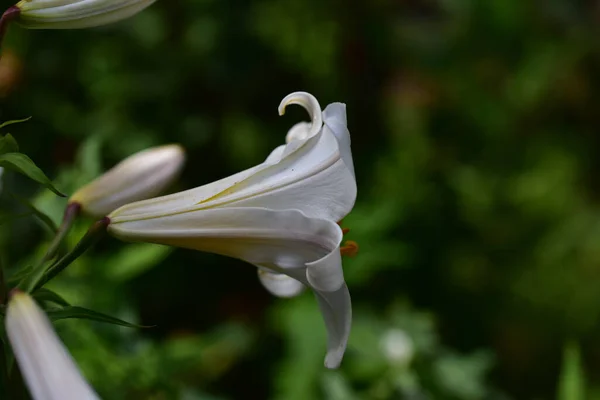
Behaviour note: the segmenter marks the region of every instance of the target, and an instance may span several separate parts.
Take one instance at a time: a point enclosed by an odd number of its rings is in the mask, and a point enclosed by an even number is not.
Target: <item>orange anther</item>
[[[352,257],[356,256],[359,250],[359,246],[358,245],[355,241],[350,241],[350,240],[345,242],[343,246],[340,247],[340,252],[342,256],[347,256]]]

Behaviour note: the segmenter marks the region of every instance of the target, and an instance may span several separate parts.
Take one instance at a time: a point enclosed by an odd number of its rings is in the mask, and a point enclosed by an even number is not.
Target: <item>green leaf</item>
[[[16,286],[17,283],[21,281],[26,277],[33,272],[33,266],[31,265],[26,265],[8,277],[7,281],[10,285],[11,286]]]
[[[63,307],[70,307],[70,305],[63,297],[52,291],[48,289],[44,288],[40,288],[35,292],[33,293],[33,297],[39,302],[51,302]]]
[[[0,156],[0,166],[16,171],[42,184],[59,196],[66,197],[66,196],[56,189],[49,178],[35,164],[29,157],[21,153],[7,153]]]
[[[29,117],[17,120],[12,120],[4,122],[0,124],[0,129],[13,124],[22,123],[27,121],[31,119],[32,118],[31,116]]]
[[[559,385],[558,389],[557,400],[584,400],[585,396],[585,381],[584,372],[581,363],[579,346],[576,343],[570,342],[565,345],[563,352],[563,357],[561,369]]]
[[[1,213],[0,216],[0,225],[3,225],[22,218],[30,216],[34,213],[31,212],[26,212],[22,213],[18,213],[18,214],[13,213],[7,214],[9,213]]]
[[[105,268],[103,268],[104,272],[109,279],[114,282],[123,282],[129,280],[138,276],[157,265],[161,262],[172,252],[173,248],[166,246],[143,243],[138,243],[126,246],[116,254],[110,258],[110,262],[106,263]]]
[[[133,328],[150,328],[150,326],[144,326],[131,323],[109,316],[105,314],[84,308],[83,307],[69,306],[59,310],[46,311],[51,321],[56,321],[64,319],[84,319]]]
[[[16,141],[12,135],[8,134],[0,138],[0,154],[10,153],[13,152],[17,152],[19,151],[19,147]]]
[[[13,199],[28,209],[30,215],[32,214],[36,216],[40,221],[44,223],[49,230],[54,234],[57,232],[58,228],[50,216],[49,216],[40,210],[29,201],[29,200],[11,192],[10,195]]]

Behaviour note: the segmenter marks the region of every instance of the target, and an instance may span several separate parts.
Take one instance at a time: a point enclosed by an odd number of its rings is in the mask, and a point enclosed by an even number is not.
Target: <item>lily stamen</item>
[[[349,240],[345,242],[344,241],[344,245],[340,247],[340,252],[342,256],[345,256],[352,257],[356,256],[359,250],[359,246],[358,246],[357,242]]]

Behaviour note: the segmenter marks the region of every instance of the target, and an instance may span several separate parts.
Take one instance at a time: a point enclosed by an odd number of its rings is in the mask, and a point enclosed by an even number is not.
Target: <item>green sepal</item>
[[[33,293],[33,297],[39,302],[50,302],[62,307],[71,307],[70,303],[67,302],[63,297],[52,291],[45,288],[41,288]]]
[[[10,153],[19,151],[19,147],[18,144],[12,135],[8,134],[0,138],[0,154]]]
[[[56,188],[48,177],[44,173],[29,157],[22,153],[13,152],[11,153],[7,153],[0,155],[0,166],[16,171],[43,185],[59,196],[66,197],[66,195],[62,193]]]
[[[1,129],[7,126],[14,124],[22,123],[27,121],[31,119],[32,118],[30,115],[29,117],[17,120],[14,120],[6,121],[0,124],[0,129]]]
[[[149,328],[152,326],[144,326],[127,322],[117,318],[109,316],[105,314],[81,307],[74,306],[70,306],[57,310],[52,310],[46,311],[49,317],[52,321],[56,321],[64,319],[84,319],[106,323],[133,328]]]

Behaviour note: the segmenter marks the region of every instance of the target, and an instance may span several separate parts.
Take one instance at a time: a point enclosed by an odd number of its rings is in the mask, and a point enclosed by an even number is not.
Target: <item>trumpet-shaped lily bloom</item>
[[[288,104],[300,104],[310,113],[311,123],[297,123],[287,134],[287,144],[276,148],[262,164],[210,184],[186,191],[126,205],[110,214],[109,234],[126,241],[144,241],[210,252],[242,259],[259,267],[259,277],[264,286],[275,295],[290,297],[299,293],[305,285],[314,290],[328,331],[328,350],[324,365],[335,369],[341,362],[349,334],[351,322],[351,305],[349,293],[344,280],[340,250],[343,233],[337,222],[349,213],[354,204],[357,191],[350,147],[350,137],[346,125],[345,104],[331,103],[323,112],[315,98],[308,93],[296,92],[284,98],[278,110],[283,114]]]
[[[122,20],[132,16],[149,6],[157,0],[21,0],[14,7],[19,10],[17,22],[27,28],[36,29],[73,29],[94,27],[108,24]]]
[[[81,206],[83,212],[95,217],[102,217],[124,205],[136,201],[150,198],[160,193],[177,177],[185,161],[185,152],[181,146],[173,144],[147,149],[134,154],[122,161],[111,169],[85,186],[76,191],[70,199],[69,203],[76,203]]]
[[[75,363],[65,347],[57,336],[48,318],[31,297],[23,292],[16,292],[9,302],[6,317],[6,331],[16,359],[30,393],[34,400],[93,400],[99,398],[82,376]]]

